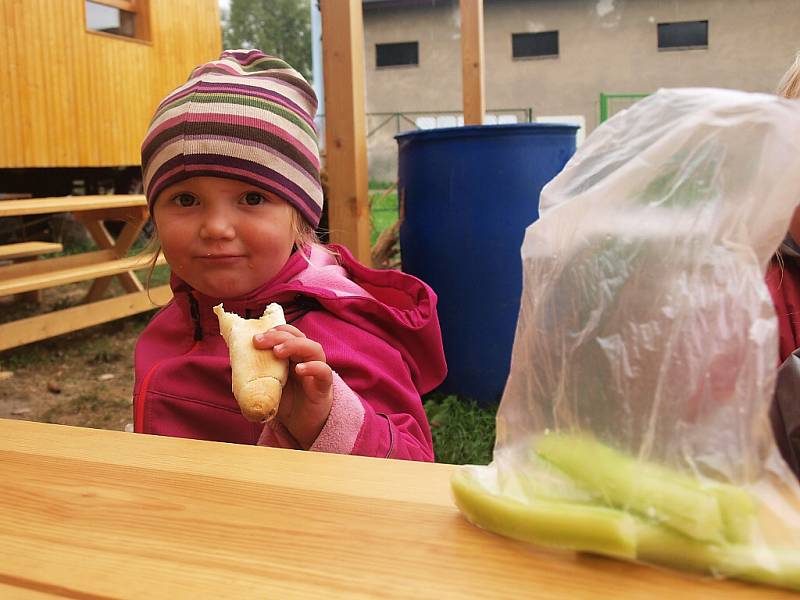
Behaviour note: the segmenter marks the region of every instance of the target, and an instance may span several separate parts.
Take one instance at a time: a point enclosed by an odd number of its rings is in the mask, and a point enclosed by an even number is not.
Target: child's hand
[[[290,325],[281,325],[265,333],[254,336],[253,341],[255,348],[262,350],[272,349],[278,359],[289,359],[289,378],[283,390],[278,410],[277,417],[304,449],[308,449],[316,439],[327,421],[332,402],[332,370],[326,362],[325,354],[320,344],[308,338],[298,329]]]

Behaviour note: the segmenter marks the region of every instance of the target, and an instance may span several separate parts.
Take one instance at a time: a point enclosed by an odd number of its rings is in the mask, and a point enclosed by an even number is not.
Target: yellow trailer
[[[36,196],[55,196],[73,193],[74,181],[82,180],[86,193],[97,192],[97,186],[113,185],[117,192],[129,193],[139,174],[139,146],[157,102],[170,90],[180,84],[194,66],[217,57],[221,51],[221,32],[218,0],[0,0],[0,79],[4,86],[0,125],[0,193],[24,193]]]

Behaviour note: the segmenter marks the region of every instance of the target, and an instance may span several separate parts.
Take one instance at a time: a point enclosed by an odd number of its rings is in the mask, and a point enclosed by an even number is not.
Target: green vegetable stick
[[[695,480],[659,466],[638,461],[584,435],[569,435],[550,433],[539,437],[535,443],[535,449],[542,457],[561,469],[568,475],[597,495],[610,506],[629,511],[674,528],[695,539],[708,542],[723,542],[723,521],[717,496],[702,488]]]
[[[725,538],[730,542],[737,544],[747,544],[752,538],[752,529],[755,522],[756,510],[756,503],[753,497],[744,489],[729,484],[712,484],[708,489],[716,496],[723,519]]]
[[[609,508],[590,505],[534,500],[524,503],[513,499],[492,494],[463,469],[458,469],[451,479],[451,485],[457,505],[468,520],[477,526],[517,540],[567,549],[598,553],[620,558],[633,559],[636,553],[635,540],[635,520],[631,515]]]
[[[764,583],[800,591],[800,552],[795,548],[761,548],[746,546],[731,546],[725,548],[720,560],[713,568],[721,574],[758,583]]]
[[[729,577],[760,583],[800,590],[800,551],[793,549],[787,549],[728,544],[708,544],[687,537],[673,530],[640,520],[637,523],[637,559],[646,562],[665,566]]]

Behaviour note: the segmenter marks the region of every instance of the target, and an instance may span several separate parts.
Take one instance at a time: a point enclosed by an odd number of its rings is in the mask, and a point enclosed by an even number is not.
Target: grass
[[[396,222],[398,218],[398,202],[396,190],[390,191],[387,188],[382,190],[370,190],[372,230],[371,244],[374,244],[378,236],[382,231]]]
[[[370,190],[384,190],[393,187],[396,183],[392,181],[385,181],[369,180],[368,186]]]
[[[495,438],[495,424],[496,406],[482,408],[473,401],[460,399],[456,396],[440,396],[432,395],[423,402],[431,427],[436,462],[454,464],[487,464],[491,461]]]

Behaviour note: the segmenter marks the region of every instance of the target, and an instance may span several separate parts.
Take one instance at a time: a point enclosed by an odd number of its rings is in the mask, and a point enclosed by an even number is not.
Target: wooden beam
[[[0,217],[19,216],[63,212],[69,212],[93,210],[114,209],[147,206],[147,202],[145,196],[141,194],[135,195],[111,195],[73,196],[38,198],[6,200],[0,201]]]
[[[368,186],[366,142],[364,38],[361,0],[320,0],[321,9],[325,108],[325,165],[328,181],[328,216],[331,241],[347,246],[358,260],[367,265],[371,263],[370,241],[371,225]]]
[[[0,283],[7,280],[32,275],[42,274],[104,262],[112,261],[118,258],[114,251],[108,250],[95,251],[40,260],[29,263],[0,266]]]
[[[42,289],[119,274],[131,270],[148,268],[152,258],[145,255],[137,255],[120,259],[99,263],[69,268],[58,271],[27,275],[11,279],[0,279],[0,296],[13,294]],[[156,265],[165,264],[164,255],[159,255]],[[38,264],[46,261],[37,261]]]
[[[464,121],[464,125],[482,125],[485,112],[484,53],[483,14],[483,0],[460,0],[461,36],[462,70],[462,86]]]
[[[109,299],[56,311],[8,323],[0,324],[0,351],[30,343],[84,328],[157,308],[171,300],[172,294],[169,285],[164,285],[149,290],[120,296]]]
[[[35,241],[25,242],[6,244],[0,245],[0,260],[9,260],[23,258],[35,257],[44,254],[59,252],[63,251],[63,246],[59,243]]]

